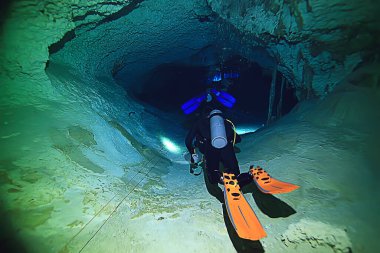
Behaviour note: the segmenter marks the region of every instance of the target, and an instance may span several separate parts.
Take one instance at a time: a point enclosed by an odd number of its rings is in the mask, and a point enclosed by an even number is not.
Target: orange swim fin
[[[230,220],[234,227],[239,237],[246,239],[253,240],[259,240],[267,236],[265,231],[253,210],[241,192],[235,174],[223,173],[224,192],[224,196],[226,207]]]
[[[250,167],[250,172],[254,180],[254,181],[258,187],[263,193],[272,194],[276,194],[287,193],[295,190],[299,188],[299,186],[272,178],[265,170],[258,166],[255,167],[253,166]]]

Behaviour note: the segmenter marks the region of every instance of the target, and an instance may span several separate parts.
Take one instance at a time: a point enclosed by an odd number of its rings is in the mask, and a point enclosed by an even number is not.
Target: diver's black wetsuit
[[[208,116],[201,116],[200,118],[188,133],[185,140],[186,146],[190,154],[194,154],[194,147],[193,142],[196,141],[196,145],[205,156],[206,160],[206,167],[208,178],[211,184],[215,184],[220,181],[219,162],[223,164],[226,172],[230,173],[234,173],[236,175],[240,174],[237,158],[236,158],[233,146],[234,132],[233,128],[230,122],[224,120],[226,131],[226,135],[228,143],[225,147],[220,149],[214,148],[211,144],[211,139],[210,120]],[[240,135],[236,134],[236,138],[235,142],[237,143],[241,141]]]

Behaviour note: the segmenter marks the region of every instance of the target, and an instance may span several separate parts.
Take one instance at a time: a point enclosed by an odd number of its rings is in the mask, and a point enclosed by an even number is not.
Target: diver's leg
[[[249,173],[240,173],[240,171],[237,159],[232,145],[227,145],[222,152],[222,160],[227,173],[232,173],[238,176],[237,177],[237,178],[239,185],[241,188],[248,184],[250,184],[253,180]]]
[[[219,186],[217,185],[219,184],[211,184],[209,178],[209,176],[207,172],[207,168],[205,164],[203,164],[204,173],[204,177],[206,188],[210,195],[214,196],[220,203],[224,203],[224,196],[223,192]]]
[[[219,151],[211,149],[207,150],[205,155],[206,157],[206,172],[210,183],[212,184],[216,184],[220,181],[219,162],[219,154],[218,156]]]
[[[241,188],[242,188],[247,185],[253,182],[253,178],[252,177],[248,172],[246,172],[239,174],[237,177],[238,183]]]
[[[221,150],[221,160],[224,166],[225,170],[225,172],[230,173],[234,173],[232,174],[238,175],[240,174],[240,170],[239,168],[237,159],[232,144],[228,144],[227,146],[222,149]]]

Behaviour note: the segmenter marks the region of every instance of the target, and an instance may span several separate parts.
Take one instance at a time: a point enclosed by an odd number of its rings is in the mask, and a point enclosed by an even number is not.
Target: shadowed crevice
[[[49,49],[49,53],[50,55],[55,53],[62,49],[66,43],[70,41],[76,37],[75,30],[76,29],[74,29],[65,33],[65,35],[60,40],[55,43],[51,44],[48,49]]]
[[[129,4],[118,11],[110,15],[98,22],[98,24],[94,27],[96,27],[105,23],[107,23],[118,19],[122,17],[127,15],[137,8],[138,8],[139,4],[145,0],[136,0],[134,1],[133,1]]]
[[[0,27],[2,27],[4,22],[8,17],[9,11],[10,11],[10,7],[13,2],[12,0],[4,0],[0,2]]]

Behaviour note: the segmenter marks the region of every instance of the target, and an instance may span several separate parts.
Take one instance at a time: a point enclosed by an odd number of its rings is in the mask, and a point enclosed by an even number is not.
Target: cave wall
[[[378,34],[379,20],[375,17],[379,10],[379,4],[369,0],[364,2],[328,1],[225,1],[211,0],[207,2],[214,12],[246,35],[251,43],[251,48],[265,49],[275,58],[280,71],[300,89],[299,97],[323,96],[332,91],[335,86],[362,61],[371,60],[372,55],[377,52],[374,45],[379,42]],[[49,55],[49,49],[54,52],[63,47],[64,43],[85,32],[90,31],[106,23],[111,22],[129,13],[143,1],[97,1],[14,1],[9,7],[3,27],[0,42],[1,77],[3,83],[12,85],[2,85],[3,100],[13,103],[21,102],[21,96],[12,93],[25,93],[29,96],[55,98],[44,71]],[[210,14],[206,9],[202,0],[188,5],[194,9],[192,17],[207,21]],[[128,61],[120,56],[111,68],[116,70]],[[103,57],[114,56],[112,52],[115,48],[109,45],[110,52],[104,52]],[[103,59],[90,63],[95,69]],[[19,83],[30,83],[26,86],[16,87]],[[135,31],[131,36],[138,36]],[[160,16],[156,13],[155,20]],[[87,69],[91,66],[82,66]]]
[[[309,98],[316,96],[321,97],[325,96],[359,64],[363,62],[376,60],[372,54],[378,54],[379,34],[380,21],[377,17],[380,7],[378,2],[368,0],[359,2],[338,0],[330,1],[314,1],[310,0],[302,1],[294,0],[286,1],[272,0],[266,1],[260,0],[250,1],[242,0],[238,1],[228,0],[208,0],[209,4],[216,13],[246,35],[250,41],[251,47],[264,47],[276,60],[279,69],[299,90],[298,97],[302,99]]]
[[[121,179],[127,168],[130,174],[122,179],[128,183],[142,161],[156,153],[136,140],[137,134],[132,137],[118,121],[125,121],[130,111],[140,109],[126,102],[125,93],[121,87],[114,85],[112,79],[99,81],[91,75],[85,76],[80,70],[57,64],[48,77],[45,71],[49,57],[49,48],[54,51],[64,46],[58,42],[62,39],[66,42],[78,35],[72,32],[76,26],[79,33],[101,24],[106,17],[112,21],[112,14],[117,16],[135,6],[133,2],[120,1],[13,1],[4,12],[8,16],[2,23],[0,42],[0,113],[1,117],[0,134],[0,213],[4,218],[0,221],[2,249],[8,252],[59,252],[73,235],[73,230],[82,226],[97,212],[117,193],[125,191],[125,184]],[[138,124],[134,124],[135,132],[145,132]],[[146,117],[138,120],[142,124],[153,119]]]
[[[72,66],[79,72],[87,76],[115,76],[119,84],[124,87],[132,87],[138,89],[145,76],[157,66],[161,64],[186,61],[186,64],[193,64],[207,65],[212,59],[205,61],[201,56],[213,54],[210,45],[215,41],[215,26],[211,22],[202,18],[210,14],[210,10],[204,1],[174,1],[170,4],[166,1],[156,1],[154,2],[141,2],[138,8],[127,15],[111,22],[105,23],[88,31],[84,34],[75,32],[77,34],[76,38],[66,43],[64,48],[51,56],[51,61],[58,61]]]
[[[0,67],[2,84],[1,89],[2,94],[1,99],[2,104],[39,104],[38,98],[56,100],[57,98],[44,71],[49,58],[49,46],[53,45],[53,49],[57,50],[64,45],[56,44],[61,40],[68,41],[76,36],[74,29],[79,32],[91,29],[105,21],[105,16],[110,20],[114,17],[124,13],[126,9],[135,7],[138,1],[104,1],[97,0],[93,1],[11,1],[5,14],[5,20],[2,25],[2,33],[0,39]]]

